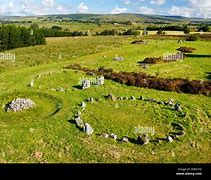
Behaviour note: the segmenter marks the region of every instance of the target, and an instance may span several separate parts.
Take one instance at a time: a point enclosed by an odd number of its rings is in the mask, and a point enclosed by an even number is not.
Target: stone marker
[[[174,109],[179,112],[182,112],[182,110],[179,103],[177,103],[174,105]]]
[[[75,120],[76,123],[79,127],[83,127],[84,124],[83,121],[80,116],[76,117]]]
[[[109,93],[107,97],[109,100],[116,101],[116,97],[114,95],[110,94]]]
[[[84,132],[88,135],[94,134],[93,133],[94,131],[92,127],[87,123],[85,123],[84,126]]]
[[[173,142],[173,138],[171,136],[167,136],[166,140],[169,142]]]
[[[86,107],[86,103],[84,102],[82,102],[81,105],[82,108],[85,108]]]
[[[83,81],[82,79],[82,88],[83,90],[86,89],[90,88],[91,84],[91,83],[88,79],[84,79]]]
[[[150,143],[149,142],[149,138],[147,134],[143,134],[143,135],[138,136],[137,141],[137,143],[142,145]]]
[[[102,132],[101,137],[106,138],[110,137],[109,136],[107,133],[103,133]]]
[[[137,99],[133,96],[131,96],[131,100],[135,100]]]
[[[114,140],[117,140],[117,135],[113,133],[110,135]]]
[[[123,137],[122,140],[124,142],[129,142],[129,139],[127,137]]]

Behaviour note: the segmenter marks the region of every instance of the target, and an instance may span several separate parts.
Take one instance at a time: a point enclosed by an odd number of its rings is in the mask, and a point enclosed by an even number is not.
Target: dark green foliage
[[[195,41],[199,40],[199,35],[197,34],[192,34],[188,36],[186,40],[187,41]]]
[[[184,32],[185,34],[189,34],[190,32],[190,28],[187,26],[184,27]]]
[[[205,32],[208,32],[209,31],[209,27],[206,23],[205,25],[201,25],[198,29],[199,33],[201,31]]]
[[[17,27],[13,25],[9,25],[5,26],[3,25],[0,29],[0,51],[2,51],[16,48],[20,47],[24,47],[38,45],[46,44],[45,38],[44,37],[41,31],[35,27],[28,28],[24,27]]]

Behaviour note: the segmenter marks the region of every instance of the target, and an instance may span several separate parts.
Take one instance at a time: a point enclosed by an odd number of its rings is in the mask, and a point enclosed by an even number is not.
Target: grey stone
[[[147,134],[143,134],[143,135],[138,136],[137,141],[137,143],[143,145],[148,144],[150,139],[149,138]]]
[[[127,137],[123,137],[122,140],[124,142],[129,142],[129,139]]]
[[[116,98],[119,100],[123,100],[125,98],[121,97]]]
[[[177,103],[174,105],[174,109],[179,112],[182,112],[182,110],[179,103]]]
[[[115,61],[123,61],[125,59],[123,57],[119,57],[117,56],[112,59]]]
[[[107,97],[109,100],[116,101],[116,97],[114,95],[110,94],[109,93]]]
[[[102,132],[101,137],[106,138],[110,137],[109,136],[107,133],[103,133]]]
[[[90,88],[91,84],[90,80],[86,79],[85,79],[83,80],[82,81],[82,88],[83,90],[86,89]]]
[[[88,97],[87,102],[89,102],[93,103],[94,102],[94,98],[89,98]]]
[[[84,125],[83,121],[80,116],[76,117],[75,120],[76,124],[80,127],[83,127],[83,123]]]
[[[10,110],[14,112],[23,111],[23,110],[33,108],[35,104],[32,100],[24,98],[19,98],[17,99],[16,99],[11,102],[5,106],[5,110],[7,111],[11,111]]]
[[[167,136],[166,140],[169,142],[173,142],[173,138],[171,136]]]
[[[84,126],[84,132],[88,135],[92,135],[94,131],[92,127],[87,123],[85,123]]]
[[[110,135],[114,140],[117,140],[117,135],[113,133]]]
[[[144,100],[144,97],[142,96],[141,95],[139,99],[141,100]]]
[[[131,100],[135,100],[137,99],[133,96],[131,96]]]
[[[84,102],[82,102],[81,105],[82,108],[85,108],[86,107],[86,103]]]
[[[99,86],[104,84],[104,76],[100,76],[102,77],[98,77],[97,80],[97,85]]]

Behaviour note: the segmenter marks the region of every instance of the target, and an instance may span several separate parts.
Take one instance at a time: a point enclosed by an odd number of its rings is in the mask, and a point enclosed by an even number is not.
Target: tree
[[[160,28],[157,32],[158,36],[159,35],[163,34],[163,32]]]
[[[185,34],[189,34],[190,32],[190,28],[187,26],[184,27],[184,32]]]
[[[58,26],[52,26],[51,29],[60,30],[62,30],[62,27]]]
[[[206,23],[205,25],[201,25],[198,29],[199,33],[201,31],[205,32],[208,32],[209,31],[209,27]]]
[[[33,23],[32,25],[31,23],[30,29],[35,30],[39,29],[39,25],[37,23]]]

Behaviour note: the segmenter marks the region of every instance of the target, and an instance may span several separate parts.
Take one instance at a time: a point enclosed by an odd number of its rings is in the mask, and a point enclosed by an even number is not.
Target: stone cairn
[[[23,98],[20,98],[16,99],[11,102],[7,105],[6,106],[6,111],[11,111],[15,112],[24,111],[22,110],[33,108],[35,104],[32,100]]]
[[[161,101],[151,98],[146,98],[142,96],[141,96],[137,98],[134,96],[126,97],[128,96],[121,96],[116,98],[113,94],[109,93],[106,97],[105,95],[105,99],[112,101],[120,100],[121,101],[128,100],[137,101],[135,100],[140,100],[147,101],[152,103],[156,103],[163,106],[170,106],[177,112],[181,113],[184,118],[186,114],[182,112],[182,111],[181,107],[179,103],[174,103],[174,99],[169,99],[169,101]],[[81,102],[80,105],[81,110],[77,111],[76,115],[74,117],[75,122],[78,127],[88,135],[92,135],[94,132],[94,131],[90,124],[86,123],[85,124],[81,118],[81,111],[83,111],[85,110],[86,106],[87,106],[85,102]],[[167,135],[164,139],[167,142],[172,142],[176,139],[185,135],[185,129],[182,124],[177,124],[178,128],[180,132],[175,133],[171,133]],[[138,136],[136,140],[136,143],[141,145],[145,145],[150,143],[150,137],[146,134],[142,134]],[[113,133],[109,134],[104,132],[100,135],[102,138],[106,138],[106,139],[110,137],[116,141],[118,137],[117,135]],[[125,143],[129,142],[129,139],[125,136],[123,136],[122,139],[118,139],[122,142]],[[95,100],[94,98],[89,98],[85,101],[89,103],[92,104]],[[98,102],[97,99],[96,100],[96,102]],[[159,142],[161,141],[159,140],[158,140]]]

